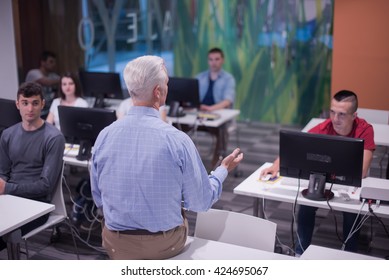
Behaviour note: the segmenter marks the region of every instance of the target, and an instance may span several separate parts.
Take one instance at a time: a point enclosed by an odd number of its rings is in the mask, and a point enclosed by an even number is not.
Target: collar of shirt
[[[218,79],[224,76],[225,74],[225,72],[222,68],[217,74],[217,79]],[[210,76],[211,78],[211,73],[208,69],[208,75],[209,79],[211,79]]]
[[[131,115],[135,115],[139,116],[144,115],[154,116],[158,118],[159,118],[159,111],[152,107],[140,106],[132,106],[129,111],[128,114]]]

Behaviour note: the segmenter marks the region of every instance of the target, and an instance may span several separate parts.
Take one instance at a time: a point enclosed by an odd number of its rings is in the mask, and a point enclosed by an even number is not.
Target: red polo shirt
[[[363,119],[356,117],[354,121],[353,127],[350,133],[347,137],[355,138],[359,138],[364,140],[364,150],[370,150],[374,151],[376,147],[374,140],[374,133],[372,125],[367,122]],[[310,129],[309,133],[323,134],[332,135],[338,135],[334,129],[332,124],[331,119],[328,119],[323,122]]]

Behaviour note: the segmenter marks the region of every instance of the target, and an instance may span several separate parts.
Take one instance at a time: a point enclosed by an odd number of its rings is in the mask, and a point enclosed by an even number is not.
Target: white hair
[[[129,62],[126,66],[123,72],[123,76],[128,90],[131,97],[136,101],[148,101],[152,99],[153,91],[157,85],[163,85],[167,78],[167,73],[164,61],[161,57],[156,56],[146,55],[137,58]]]

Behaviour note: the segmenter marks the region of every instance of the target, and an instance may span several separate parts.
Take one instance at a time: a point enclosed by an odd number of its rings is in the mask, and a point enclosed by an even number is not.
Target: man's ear
[[[19,106],[19,102],[18,98],[15,102],[17,109],[20,110]]]
[[[158,85],[154,88],[153,93],[154,97],[159,98],[160,98],[161,91],[160,90],[160,86]]]
[[[42,99],[42,103],[41,108],[42,110],[45,106],[45,99]]]

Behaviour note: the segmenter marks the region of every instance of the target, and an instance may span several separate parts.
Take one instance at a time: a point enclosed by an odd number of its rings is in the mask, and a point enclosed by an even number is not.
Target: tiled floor
[[[262,123],[252,123],[238,122],[240,146],[244,154],[244,159],[238,170],[244,174],[240,177],[236,177],[231,173],[225,182],[221,199],[213,207],[215,208],[245,213],[252,215],[253,198],[233,194],[233,189],[249,175],[265,162],[272,162],[278,154],[279,134],[280,129],[300,130],[301,127],[286,126]],[[66,227],[61,227],[62,235],[55,243],[50,243],[51,230],[31,238],[29,243],[30,259],[77,259],[74,254],[71,236]],[[291,253],[292,241],[291,235],[292,208],[291,204],[272,201],[266,201],[265,213],[268,219],[277,223],[277,231],[278,239],[276,251],[282,253],[287,254]],[[371,218],[363,225],[361,235],[359,253],[370,255],[383,258],[389,255],[389,236],[380,222],[376,218]],[[338,232],[341,237],[342,214],[338,212],[333,213],[327,210],[319,209],[317,214],[315,231],[312,243],[318,245],[339,249],[341,244],[336,235],[334,218],[336,217]],[[100,244],[101,240],[99,224],[94,223],[89,231],[90,222],[81,227],[75,227],[83,241],[79,239],[77,243],[81,254],[81,259],[106,259],[106,255],[101,251]],[[209,164],[211,156],[211,146],[214,142],[212,138],[203,132],[199,132],[195,141],[205,164]],[[378,147],[375,153],[370,172],[371,177],[380,177],[380,162],[386,169],[388,157],[383,147]],[[67,168],[66,173],[67,182],[73,198],[77,184],[82,177],[87,177],[87,173],[81,169]],[[189,211],[188,216],[190,227],[190,235],[194,232],[196,214]],[[236,145],[236,134],[230,135],[229,148],[230,152]],[[72,206],[68,190],[64,187],[70,213]],[[389,229],[389,219],[381,219],[382,223]],[[0,253],[0,259],[7,259],[5,250]]]

